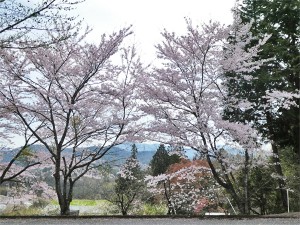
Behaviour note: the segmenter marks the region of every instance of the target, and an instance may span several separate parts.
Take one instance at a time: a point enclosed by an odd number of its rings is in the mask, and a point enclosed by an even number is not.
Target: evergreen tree
[[[143,185],[144,187],[143,180],[143,174],[139,163],[137,159],[137,154],[138,150],[135,144],[132,144],[131,155],[127,160],[120,170],[116,182],[115,191],[116,195],[113,201],[117,204],[123,215],[127,215],[134,202],[142,190]]]
[[[232,121],[241,121],[247,123],[251,122],[271,143],[274,155],[274,163],[276,172],[280,178],[284,176],[282,168],[280,163],[281,159],[281,151],[291,149],[297,156],[297,163],[300,164],[299,129],[299,120],[300,116],[299,105],[299,100],[295,99],[296,105],[289,108],[281,107],[277,107],[273,104],[268,104],[268,99],[264,97],[273,92],[280,91],[286,93],[295,93],[299,92],[299,72],[300,66],[299,33],[300,17],[299,0],[239,0],[238,10],[243,22],[253,22],[251,33],[260,38],[266,34],[272,35],[262,49],[259,56],[262,59],[274,58],[256,71],[246,75],[250,75],[254,78],[249,81],[246,76],[242,82],[236,82],[240,79],[234,79],[239,75],[233,74],[227,74],[230,79],[227,85],[229,93],[229,97],[234,97],[240,100],[245,99],[251,103],[251,108],[226,108],[225,113],[225,118]],[[287,209],[286,189],[286,182],[282,179],[277,179],[281,193],[283,209]],[[249,43],[249,48],[256,43]],[[283,98],[279,100],[285,101]]]
[[[152,175],[155,176],[165,173],[170,165],[176,163],[177,163],[180,161],[180,157],[177,155],[169,155],[168,152],[163,144],[160,144],[160,145],[153,157],[150,163],[151,171]]]

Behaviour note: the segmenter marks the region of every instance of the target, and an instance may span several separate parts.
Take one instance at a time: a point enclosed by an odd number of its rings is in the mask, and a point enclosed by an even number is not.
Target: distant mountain
[[[123,164],[126,160],[129,156],[130,157],[132,145],[133,143],[128,142],[128,143],[121,144],[113,147],[102,159],[104,161],[108,161],[117,166]],[[138,151],[137,157],[140,163],[144,165],[149,165],[150,162],[153,156],[158,148],[160,144],[158,143],[136,143],[136,144]],[[10,150],[0,150],[3,154],[2,162],[7,162],[18,152],[18,148]],[[42,145],[33,145],[29,148],[35,152],[40,151],[47,151],[45,147]],[[195,154],[195,151],[191,149],[186,148],[185,150],[185,154],[186,154],[188,158],[192,159]],[[65,154],[71,153],[72,149],[70,148],[64,151]],[[96,146],[90,146],[92,147],[87,147],[91,150],[93,150],[97,148]]]
[[[126,159],[130,157],[131,151],[131,145],[127,144],[122,145],[116,146],[109,150],[109,152],[101,159],[104,161],[108,161],[113,163],[111,164],[119,165],[123,164],[126,160]],[[146,144],[138,144],[138,152],[137,157],[141,164],[143,164],[148,165],[149,163],[156,151],[156,145]],[[19,149],[20,148],[17,148],[13,149],[1,149],[0,152],[3,157],[2,158],[1,162],[9,162],[17,153]],[[41,151],[47,151],[45,147],[42,145],[33,145],[30,147],[32,151],[36,152]],[[64,151],[65,154],[71,153],[72,149],[70,148]],[[98,147],[92,146],[91,147],[87,147],[91,150],[93,150],[97,148]]]
[[[102,158],[102,160],[112,162],[112,164],[119,165],[123,164],[126,160],[126,159],[130,157],[131,153],[131,145],[129,148],[122,146],[119,145],[114,147]],[[137,158],[142,165],[148,165],[156,151],[156,149],[154,150],[153,151],[150,147],[150,150],[143,149],[145,150],[141,151],[138,148]]]
[[[135,143],[136,146],[138,150],[138,152],[145,152],[149,151],[150,152],[154,152],[154,154],[159,147],[160,143]],[[195,156],[196,152],[190,148],[184,148],[184,153],[187,157],[191,159]],[[118,145],[119,148],[125,149],[129,151],[130,151],[133,143],[129,142],[127,143],[126,143]],[[151,157],[152,158],[153,154]]]
[[[128,142],[121,144],[116,147],[126,150],[131,151],[132,145],[135,144],[138,150],[138,152],[151,151],[156,151],[158,148],[160,144],[158,143],[137,143]]]
[[[14,156],[15,155],[17,154],[17,149],[12,149],[14,150],[8,149],[1,149],[0,151],[1,155],[0,159],[0,163],[6,163],[10,161]]]

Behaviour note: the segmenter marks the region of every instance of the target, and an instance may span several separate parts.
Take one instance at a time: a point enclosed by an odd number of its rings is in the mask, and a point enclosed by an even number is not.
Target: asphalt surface
[[[300,225],[300,218],[266,218],[244,219],[210,219],[188,218],[176,218],[172,219],[168,218],[76,218],[78,219],[72,218],[19,218],[15,219],[9,218],[0,218],[0,224],[3,225]]]

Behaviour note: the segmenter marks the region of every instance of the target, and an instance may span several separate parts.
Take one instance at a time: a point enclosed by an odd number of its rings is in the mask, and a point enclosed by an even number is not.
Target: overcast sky
[[[135,43],[142,58],[146,58],[148,61],[155,58],[155,49],[153,45],[158,43],[162,40],[160,34],[165,27],[169,31],[173,31],[180,34],[184,33],[186,27],[184,17],[191,18],[194,24],[200,24],[209,21],[210,19],[218,21],[225,24],[230,24],[232,20],[231,10],[236,0],[88,0],[80,5],[76,11],[81,18],[83,17],[87,24],[94,29],[88,40],[97,42],[97,38],[103,33],[110,33],[126,26],[133,25],[134,36],[130,37],[130,42]]]

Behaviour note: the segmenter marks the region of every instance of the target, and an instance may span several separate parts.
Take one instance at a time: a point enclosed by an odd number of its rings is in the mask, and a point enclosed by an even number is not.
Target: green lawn
[[[70,205],[73,206],[94,206],[108,204],[112,204],[109,201],[105,200],[96,200],[80,199],[74,199],[71,203]],[[58,205],[58,201],[57,200],[53,200],[51,203],[54,205]]]

